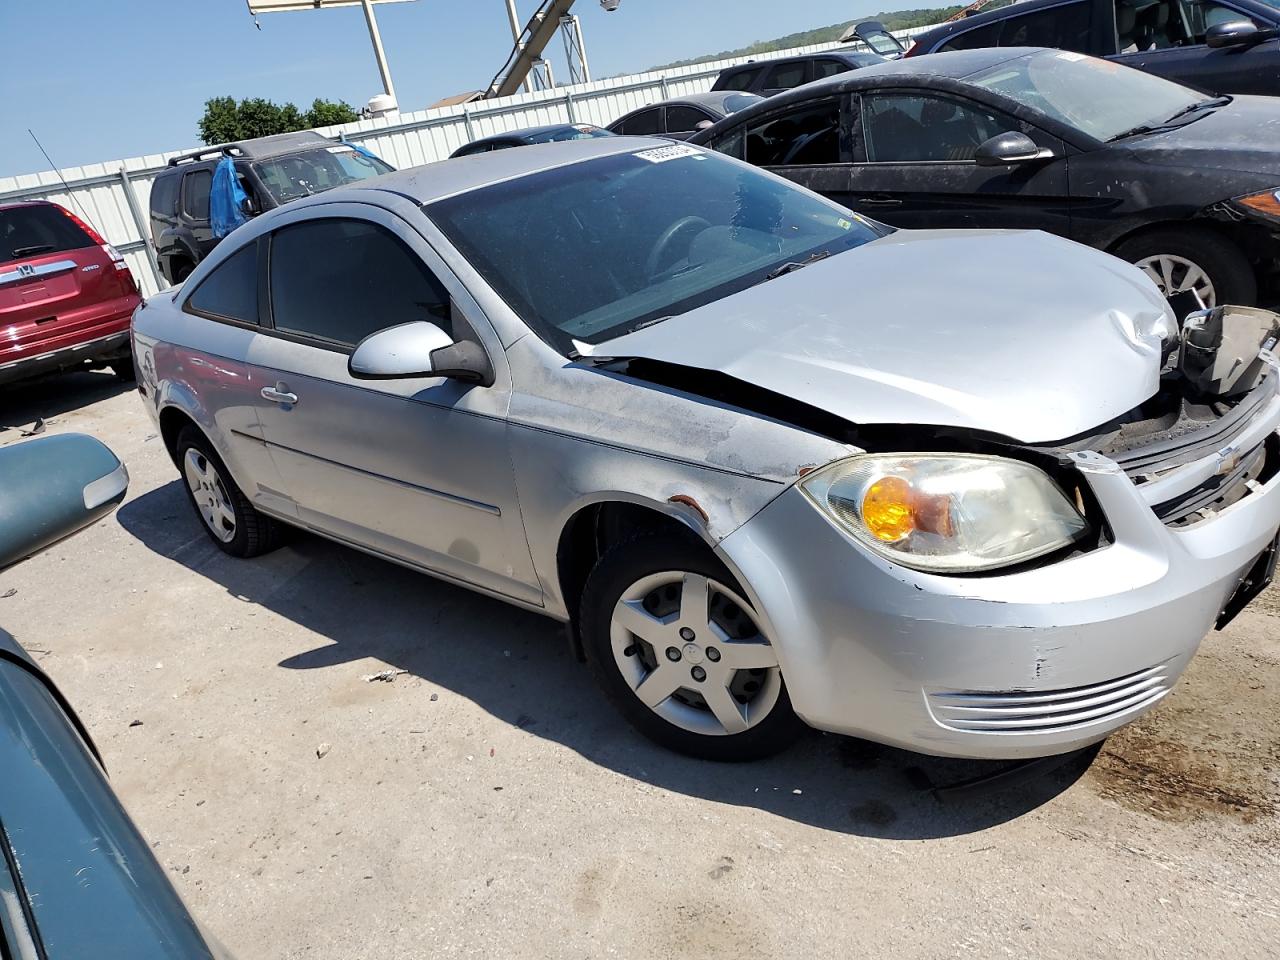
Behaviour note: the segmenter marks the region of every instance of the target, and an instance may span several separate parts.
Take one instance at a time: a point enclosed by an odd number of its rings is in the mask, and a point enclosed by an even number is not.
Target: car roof
[[[746,95],[751,96],[757,96],[749,91],[725,90],[717,90],[674,97],[651,106],[666,105],[691,104],[724,112],[724,102],[730,97]]]
[[[529,127],[484,136],[468,142],[467,146],[505,140],[520,140],[526,137],[572,129],[577,130],[584,126],[595,126],[590,124],[570,123],[566,122]]]
[[[650,137],[597,137],[540,144],[443,160],[378,176],[290,202],[283,210],[298,210],[310,205],[360,199],[359,192],[372,190],[394,193],[420,204],[426,204],[488,185],[595,158],[635,152],[646,149],[675,146],[670,139]]]
[[[232,156],[238,159],[260,160],[294,153],[317,147],[334,145],[334,141],[314,131],[300,131],[214,145],[169,158],[168,167],[180,166],[185,161],[198,162],[208,160],[217,160],[224,156]]]
[[[768,57],[750,60],[740,64],[722,69],[720,73],[724,75],[773,65],[834,58],[861,66],[869,63],[877,63],[885,59],[873,51],[851,47],[842,47],[829,50],[782,57]]]

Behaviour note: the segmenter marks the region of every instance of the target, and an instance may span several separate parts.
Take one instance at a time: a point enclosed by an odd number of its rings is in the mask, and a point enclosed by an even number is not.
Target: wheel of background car
[[[1251,306],[1257,301],[1257,281],[1248,260],[1236,245],[1224,237],[1210,231],[1163,229],[1148,232],[1124,241],[1114,251],[1116,255],[1140,267],[1155,281],[1180,317],[1192,310],[1224,304]]]
[[[584,591],[578,626],[592,671],[613,704],[642,734],[671,749],[700,758],[729,761],[757,759],[787,747],[803,729],[790,704],[775,650],[730,572],[695,539],[652,534],[626,541],[609,551],[592,571]]]
[[[282,539],[282,526],[276,521],[258,512],[231,478],[230,473],[205,436],[198,429],[188,426],[178,436],[177,455],[189,499],[208,535],[219,548],[232,556],[247,558],[268,552],[279,546]]]
[[[664,261],[668,246],[672,244],[677,235],[696,227],[698,232],[710,228],[711,224],[704,218],[697,216],[686,216],[676,221],[663,231],[652,247],[646,260],[645,269],[645,275],[651,278],[659,273],[659,268]]]

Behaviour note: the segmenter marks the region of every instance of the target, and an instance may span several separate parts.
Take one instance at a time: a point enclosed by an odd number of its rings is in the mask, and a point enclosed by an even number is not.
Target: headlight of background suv
[[[1071,543],[1088,530],[1088,524],[1050,477],[1032,465],[999,457],[955,454],[868,454],[840,461],[805,477],[801,488],[830,519],[877,553],[907,567],[939,572],[974,572],[1011,565],[1041,556]]]

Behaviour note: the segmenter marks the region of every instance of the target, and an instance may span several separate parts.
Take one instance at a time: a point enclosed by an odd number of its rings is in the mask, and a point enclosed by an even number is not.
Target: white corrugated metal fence
[[[366,121],[321,129],[322,133],[359,142],[400,170],[447,158],[454,150],[475,138],[514,129],[561,122],[583,122],[604,126],[631,110],[670,97],[708,90],[721,69],[750,59],[739,57],[547,90],[469,104],[400,114],[398,118]],[[149,238],[149,206],[151,182],[171,157],[195,148],[186,149],[27,175],[0,178],[0,202],[21,199],[50,199],[86,218],[107,240],[123,253],[146,296],[167,286],[157,270]],[[846,45],[831,42],[770,53],[765,59],[839,48]],[[895,33],[902,40],[929,27],[923,27]]]

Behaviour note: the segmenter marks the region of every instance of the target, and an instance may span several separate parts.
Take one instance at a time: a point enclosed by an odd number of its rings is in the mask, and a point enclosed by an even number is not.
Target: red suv
[[[129,321],[140,300],[136,283],[122,255],[73,213],[52,202],[35,201],[0,205],[0,384],[47,372],[86,366],[93,368],[108,366],[126,380],[133,375],[129,344]]]

